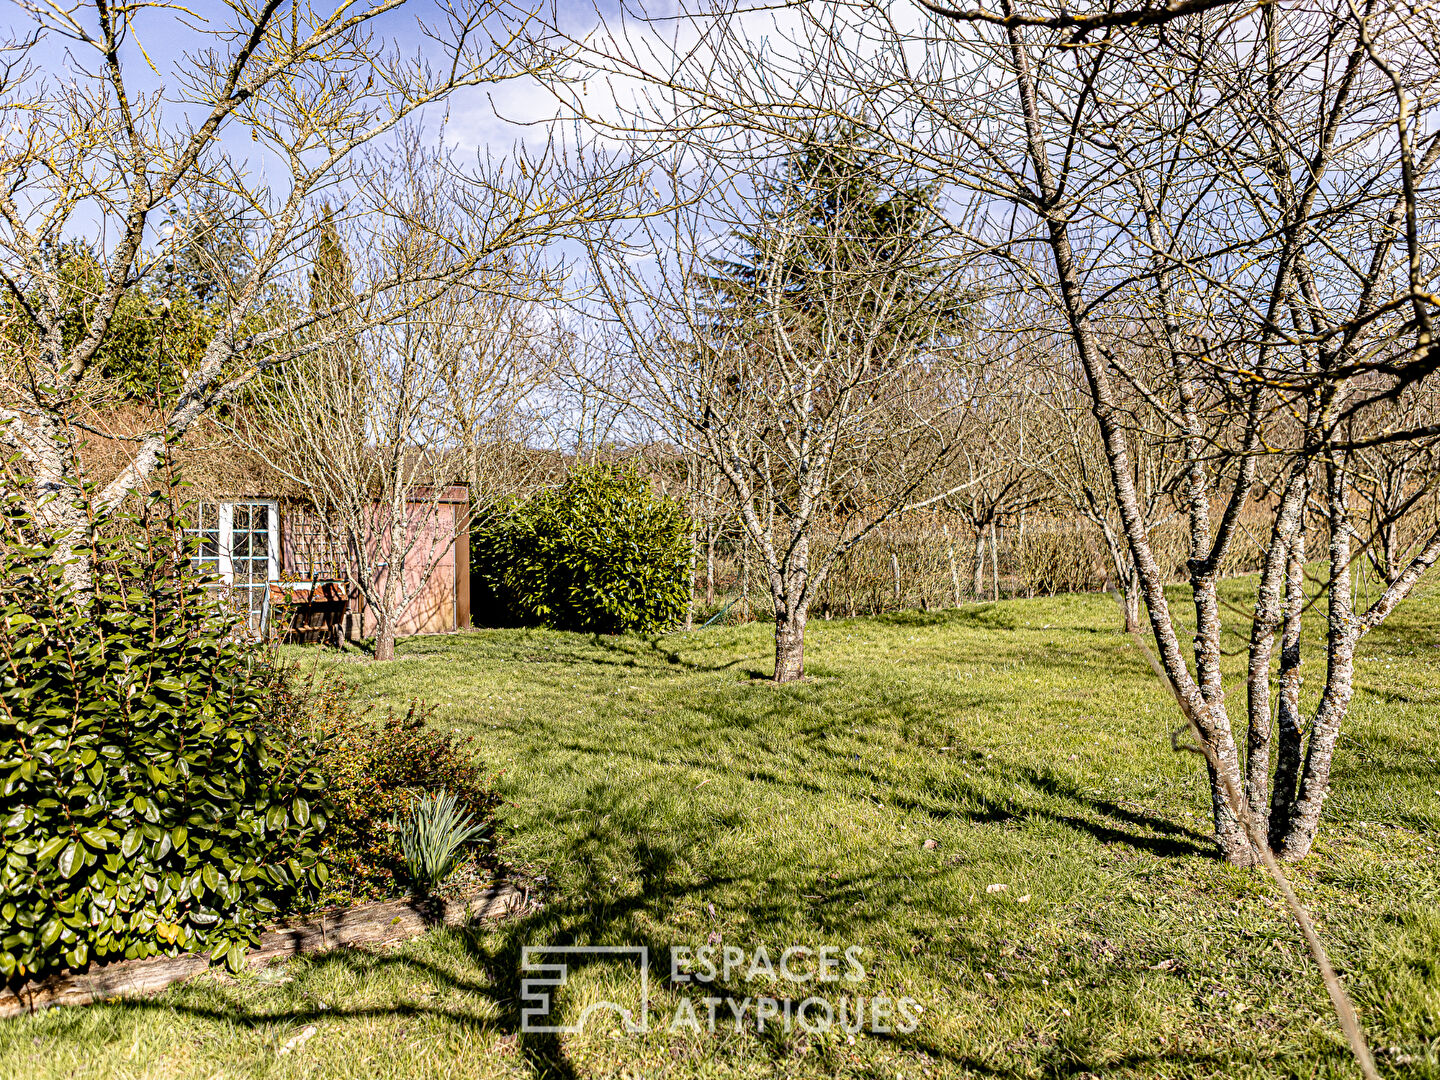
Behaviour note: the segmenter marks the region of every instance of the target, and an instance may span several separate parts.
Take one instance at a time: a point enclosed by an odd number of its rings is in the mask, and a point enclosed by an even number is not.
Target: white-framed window
[[[279,524],[278,503],[272,500],[249,499],[217,503],[199,503],[194,510],[195,526],[186,531],[197,538],[193,562],[196,567],[213,575],[227,588],[234,604],[252,627],[263,628],[268,610],[269,584],[279,580]]]

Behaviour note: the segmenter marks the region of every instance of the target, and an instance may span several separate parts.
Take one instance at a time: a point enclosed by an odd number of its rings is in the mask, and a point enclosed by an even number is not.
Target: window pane
[[[203,572],[218,575],[223,565],[227,569],[226,581],[237,588],[232,598],[239,611],[260,610],[265,600],[264,588],[257,588],[269,579],[271,558],[269,525],[272,511],[268,504],[244,502],[225,504],[197,504],[190,513],[195,525],[186,531],[196,546],[192,560],[194,566]],[[229,530],[223,534],[220,527],[222,507],[227,510]],[[259,592],[258,600],[249,594]]]
[[[218,508],[212,504],[198,502],[187,508],[186,513],[192,523],[192,527],[186,530],[186,537],[193,545],[192,565],[201,573],[217,575],[220,540],[218,525]]]

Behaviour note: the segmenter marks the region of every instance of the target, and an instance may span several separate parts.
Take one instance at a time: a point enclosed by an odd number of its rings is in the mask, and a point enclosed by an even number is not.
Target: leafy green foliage
[[[499,838],[493,825],[501,800],[469,749],[473,739],[458,739],[429,727],[434,709],[412,701],[403,715],[391,710],[377,725],[351,685],[334,675],[306,683],[291,678],[278,688],[271,704],[271,723],[295,742],[319,741],[323,749],[316,763],[327,794],[330,818],[320,853],[332,873],[317,899],[321,906],[390,898],[403,893],[408,874],[390,823],[407,809],[415,791],[450,790],[474,815],[483,830],[470,846],[481,865],[493,867]]]
[[[175,396],[218,332],[255,330],[283,313],[295,314],[293,299],[282,289],[270,288],[258,312],[237,321],[229,306],[240,279],[251,266],[250,220],[223,187],[205,188],[201,201],[182,214],[173,209],[161,225],[172,230],[168,240],[137,260],[153,269],[123,289],[93,360],[102,378],[100,386],[108,397],[154,402]],[[58,319],[62,352],[72,348],[92,331],[107,291],[105,261],[88,245],[72,241],[60,248],[54,294],[32,279],[21,277],[19,284],[25,303]],[[15,296],[0,296],[0,336],[13,358],[29,361],[52,346]]]
[[[1345,1080],[1356,1075],[1304,946],[1262,875],[1221,865],[1207,845],[1212,803],[1202,761],[1170,749],[1175,708],[1121,631],[1111,597],[1090,594],[814,623],[807,652],[820,679],[778,688],[745,677],[769,645],[770,627],[760,622],[685,635],[661,651],[636,638],[608,640],[538,629],[406,638],[396,665],[352,664],[345,655],[287,646],[286,651],[355,682],[363,699],[403,704],[420,692],[439,702],[438,722],[476,733],[479,754],[507,771],[506,833],[515,858],[544,874],[544,909],[463,932],[432,934],[389,950],[343,950],[290,963],[283,979],[181,984],[140,1009],[125,1001],[0,1023],[0,1077],[70,1080],[79,1072],[115,1080],[269,1080],[302,1073],[307,1080],[508,1080],[521,1071],[496,1005],[514,1001],[519,950],[534,942],[649,942],[664,966],[666,947],[703,945],[712,933],[748,951],[797,943],[862,943],[865,982],[828,984],[838,996],[913,995],[926,1009],[913,1036],[784,1042],[758,1033],[694,1039],[664,1030],[686,987],[650,985],[655,1035],[617,1040],[593,1020],[564,1060],[583,1078],[664,1073],[666,1080],[768,1075],[796,1079],[993,1076],[993,1080],[1091,1075],[1120,1080]],[[1360,650],[1355,700],[1318,855],[1293,870],[1380,1048],[1386,1079],[1440,1080],[1440,858],[1440,762],[1434,748],[1440,704],[1440,573]],[[599,998],[639,1002],[639,970],[595,964],[572,968],[562,1023]],[[1219,584],[1226,630],[1248,631],[1255,579]],[[321,1026],[302,1054],[277,1060],[276,1047],[309,1021]],[[1324,658],[1324,634],[1307,625],[1304,655]],[[1227,674],[1244,675],[1244,653],[1222,658]]]
[[[397,835],[406,867],[412,881],[424,888],[433,888],[441,884],[454,868],[457,854],[465,843],[485,833],[486,827],[467,814],[455,797],[443,790],[421,796],[412,802],[406,815],[393,817],[391,824]]]
[[[334,222],[333,211],[327,202],[321,214],[314,262],[309,277],[311,311],[320,314],[354,301],[353,271],[347,252]]]
[[[480,527],[472,541],[472,571],[513,618],[557,628],[605,633],[652,632],[668,628],[682,618],[689,599],[689,521],[678,501],[653,494],[648,481],[631,468],[600,466],[576,468],[560,488],[540,492],[526,501],[503,506]]]
[[[316,841],[326,825],[323,785],[313,763],[317,748],[312,740],[279,741],[262,733],[264,708],[272,696],[274,669],[255,664],[226,609],[193,572],[175,540],[180,522],[158,496],[92,548],[96,587],[89,597],[66,584],[56,557],[56,538],[36,528],[13,497],[0,508],[0,929],[0,972],[9,983],[93,961],[201,951],[236,968],[262,923],[326,880]]]
[[[130,286],[121,296],[96,356],[96,365],[110,387],[124,397],[150,400],[175,393],[215,330],[215,319],[186,284],[174,276]],[[105,290],[105,269],[99,258],[78,244],[62,252],[58,278],[62,349],[71,349],[90,329]],[[43,337],[26,318],[4,318],[4,339],[18,356],[32,355],[46,346]],[[0,315],[17,315],[15,300],[0,300]],[[27,297],[32,305],[45,307],[45,298],[37,294]]]

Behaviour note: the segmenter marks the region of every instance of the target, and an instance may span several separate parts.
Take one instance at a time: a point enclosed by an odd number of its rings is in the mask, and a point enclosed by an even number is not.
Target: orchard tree
[[[1119,523],[1136,573],[1161,671],[1200,740],[1209,774],[1217,843],[1228,861],[1249,866],[1269,853],[1300,860],[1312,849],[1353,682],[1356,649],[1440,558],[1440,529],[1418,527],[1429,502],[1399,500],[1397,523],[1412,529],[1409,556],[1370,602],[1357,606],[1353,580],[1360,549],[1366,450],[1432,447],[1440,435],[1435,416],[1393,409],[1413,387],[1430,388],[1440,368],[1434,284],[1437,232],[1435,103],[1440,85],[1440,23],[1430,5],[1275,3],[1255,7],[1228,0],[1086,8],[1005,0],[997,9],[931,4],[919,30],[879,3],[838,1],[785,10],[784,49],[761,42],[764,26],[734,6],[696,18],[701,43],[666,51],[642,18],[611,20],[612,32],[587,55],[595,68],[644,87],[616,127],[777,137],[797,124],[830,124],[868,133],[888,160],[938,177],[976,273],[1039,306],[1041,326],[1061,334],[1069,363],[1081,373]],[[1178,629],[1136,481],[1136,444],[1158,433],[1131,422],[1126,396],[1136,395],[1167,429],[1157,448],[1184,468],[1175,498],[1187,532],[1186,568],[1196,632]],[[1265,553],[1250,625],[1243,708],[1224,689],[1218,584],[1249,514],[1263,521]],[[1298,695],[1301,621],[1320,618],[1327,646],[1319,701],[1307,720]],[[1324,603],[1312,605],[1304,589],[1305,560],[1322,555]]]
[[[624,374],[630,396],[673,441],[712,465],[724,481],[765,574],[775,612],[775,682],[790,682],[803,674],[804,635],[810,604],[838,560],[879,526],[908,511],[934,504],[953,492],[941,467],[958,447],[967,390],[965,381],[967,293],[949,273],[931,190],[920,177],[877,169],[879,154],[847,132],[792,132],[752,160],[753,174],[737,173],[722,154],[705,168],[670,173],[674,206],[667,234],[647,218],[635,234],[591,236],[595,272],[611,314],[628,339],[634,366]],[[664,255],[657,273],[628,256],[632,250],[654,250]]]
[[[309,278],[309,309],[326,314],[307,332],[322,344],[287,364],[267,372],[232,428],[272,468],[308,499],[322,549],[376,618],[375,660],[391,660],[402,615],[429,590],[439,564],[471,526],[476,494],[494,498],[497,491],[472,492],[472,501],[443,511],[456,482],[495,486],[488,463],[508,453],[513,430],[505,420],[519,410],[518,398],[533,384],[529,351],[506,346],[495,313],[523,302],[505,289],[533,289],[547,274],[536,258],[522,265],[511,252],[494,271],[481,270],[435,295],[423,284],[450,257],[436,237],[446,233],[445,216],[463,217],[469,207],[444,153],[422,151],[411,142],[412,154],[387,174],[391,202],[414,227],[396,230],[378,242],[356,229],[365,249],[346,242],[328,210],[321,212]],[[397,292],[403,310],[372,315],[370,305],[381,301],[355,299],[355,281],[375,278],[410,279],[411,287]]]

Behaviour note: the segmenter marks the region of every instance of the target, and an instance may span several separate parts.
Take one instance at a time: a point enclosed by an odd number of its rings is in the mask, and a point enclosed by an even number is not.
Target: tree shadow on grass
[[[572,869],[573,880],[542,909],[523,918],[464,931],[435,949],[410,947],[398,952],[339,950],[304,961],[298,985],[342,971],[356,984],[397,971],[446,991],[449,1002],[389,1001],[372,1006],[286,1002],[280,1006],[253,1002],[242,984],[210,981],[154,999],[124,1002],[120,1010],[166,1012],[244,1027],[400,1017],[429,1018],[468,1031],[500,1036],[535,1075],[567,1080],[581,1074],[561,1035],[520,1030],[526,945],[629,945],[648,949],[650,985],[665,986],[675,944],[704,942],[708,931],[731,933],[738,925],[759,939],[787,933],[831,941],[861,941],[876,932],[886,913],[914,905],[908,876],[885,865],[835,874],[799,865],[780,891],[767,889],[770,866],[762,859],[718,869],[706,856],[742,818],[708,813],[699,808],[656,824],[651,808],[629,789],[609,782],[578,795],[552,812],[585,811],[591,824],[566,836],[558,833],[549,858]],[[888,809],[980,823],[1032,818],[1059,823],[1106,843],[1123,844],[1163,859],[1213,854],[1207,836],[1085,791],[1073,782],[1042,769],[1005,767],[1003,776],[971,777],[958,768],[941,778],[918,776],[901,787],[865,772],[867,762],[817,739],[807,750],[828,776],[826,789],[775,768],[747,777],[809,797],[854,781]],[[1043,1057],[1043,1075],[1060,1076],[1160,1068],[1166,1061],[1205,1065],[1208,1059],[1164,1054],[1103,1061],[1098,1047],[1082,1042]],[[1013,1063],[978,1058],[938,1043],[923,1025],[917,1033],[890,1036],[898,1049],[930,1056],[973,1073],[996,1076],[1033,1075],[1037,1062],[1032,1054]],[[796,1044],[779,1032],[758,1038],[754,1047],[788,1075],[835,1073],[818,1067],[823,1059],[793,1060]],[[728,908],[699,927],[676,922],[676,912],[704,910],[724,896]],[[705,989],[728,1002],[752,992],[738,979]],[[639,891],[610,888],[609,870],[621,862]],[[964,943],[951,946],[956,962],[977,969],[981,962]],[[880,1062],[843,1063],[851,1075],[880,1074]],[[611,958],[574,958],[570,963],[570,978],[592,964],[615,963]],[[573,745],[573,752],[614,755],[598,737],[592,745]],[[672,762],[678,748],[668,744],[653,751],[656,764]],[[921,915],[915,927],[948,917],[939,907]],[[995,780],[1003,780],[1015,794],[997,795]]]
[[[732,1014],[730,1003],[761,992],[738,976],[683,990],[668,985],[674,946],[701,944],[710,928],[750,948],[789,933],[799,943],[867,941],[886,912],[912,904],[905,877],[882,864],[832,876],[822,867],[796,867],[797,877],[782,891],[765,890],[766,862],[698,866],[696,853],[712,849],[729,826],[698,812],[667,823],[663,833],[644,825],[645,806],[633,803],[628,792],[598,787],[581,797],[594,824],[566,838],[556,857],[572,869],[572,880],[541,909],[509,921],[445,933],[446,939],[397,951],[338,950],[308,959],[292,969],[297,977],[278,1005],[255,1001],[244,984],[212,979],[155,999],[124,1002],[120,1010],[174,1014],[242,1027],[396,1018],[430,1019],[469,1032],[504,1037],[503,1048],[538,1077],[572,1080],[585,1071],[559,1034],[521,1030],[525,983],[524,950],[529,945],[621,945],[647,948],[650,986],[664,995],[650,1019],[654,1038],[666,1038],[677,1052],[688,1046],[666,1032],[675,993],[718,997],[721,1017]],[[1032,1047],[1008,1061],[999,1051],[978,1056],[948,1044],[923,1024],[915,1033],[880,1035],[892,1052],[925,1055],[935,1062],[983,1076],[1058,1076],[1101,1075],[1178,1065],[1217,1069],[1225,1063],[1209,1058],[1165,1053],[1111,1059],[1085,1039],[1039,1052]],[[895,1075],[880,1053],[841,1061],[835,1044],[806,1044],[779,1027],[746,1037],[750,1053],[769,1060],[779,1075]],[[439,1001],[387,1001],[371,1006],[346,1006],[343,996],[322,1008],[306,986],[377,982],[397,971],[402,984],[421,979],[439,990]],[[985,943],[957,940],[946,945],[963,977],[979,977]],[[567,983],[592,966],[617,963],[612,957],[568,956]],[[628,864],[639,889],[614,889],[609,871],[618,860]],[[718,1059],[735,1050],[728,1027],[701,1052]],[[1076,796],[1049,778],[1036,777],[1035,789],[1057,799]],[[707,899],[723,909],[682,925],[675,913],[707,909]],[[1091,799],[1090,810],[1124,819],[1126,810]],[[556,990],[562,1010],[567,989]],[[612,1049],[623,1058],[624,1043]],[[1115,978],[1136,977],[1117,970]]]
[[[904,611],[888,613],[867,617],[865,621],[896,627],[915,628],[947,627],[998,630],[1013,630],[1019,628],[1013,612],[992,602],[976,602],[962,607],[929,612],[915,611]]]
[[[916,795],[891,793],[888,800],[894,806],[938,820],[961,820],[990,823],[1029,819],[1046,820],[1090,835],[1102,843],[1123,845],[1163,858],[1218,855],[1212,837],[1150,813],[1134,810],[1111,800],[1087,794],[1076,785],[1053,774],[1029,767],[1008,773],[1008,778],[1026,784],[1030,790],[1001,800],[987,793],[977,784],[965,785],[964,792],[956,792],[954,784],[942,794],[933,784],[924,786]]]
[[[697,726],[687,737],[668,736],[628,752],[656,768],[658,781],[668,788],[673,782],[662,775],[677,766],[723,775],[728,771],[750,783],[759,782],[815,798],[850,785],[866,791],[881,805],[943,821],[961,821],[990,824],[1027,819],[1046,820],[1090,835],[1103,844],[1119,844],[1163,858],[1212,857],[1218,853],[1211,836],[1152,813],[1085,791],[1075,782],[1043,767],[996,764],[985,778],[971,776],[957,767],[944,776],[888,776],[877,770],[878,762],[857,754],[841,723],[831,716],[795,735],[785,749],[792,759],[783,766],[775,754],[741,755],[730,762],[715,760],[711,744],[714,728]],[[792,703],[777,698],[760,714],[735,717],[736,734],[767,730],[773,716],[791,712]],[[599,740],[590,740],[572,734],[558,743],[571,753],[602,758],[613,756],[614,747]],[[993,791],[1000,782],[1012,786],[1002,797]],[[810,778],[824,775],[824,784]]]
[[[495,658],[498,663],[534,665],[544,667],[587,667],[642,671],[654,675],[671,668],[674,673],[718,674],[764,658],[761,654],[748,654],[724,662],[706,663],[688,659],[676,648],[673,635],[653,638],[630,635],[605,635],[595,634],[581,640],[549,642],[538,648],[523,648],[517,645],[512,655]],[[758,674],[768,679],[770,673],[744,668],[742,673],[753,676]]]
[[[402,972],[406,982],[421,978],[439,990],[474,1000],[474,1008],[401,1001],[358,1007],[328,1003],[302,990],[308,999],[304,1004],[284,1006],[254,1005],[247,1000],[247,989],[255,984],[248,978],[243,983],[223,977],[194,982],[152,998],[118,998],[95,1007],[147,1017],[164,1014],[214,1022],[223,1026],[254,1029],[347,1021],[414,1019],[436,1020],[472,1032],[503,1036],[507,1049],[520,1054],[538,1076],[569,1080],[577,1075],[556,1034],[521,1032],[520,1017],[521,944],[525,939],[524,920],[502,934],[499,949],[485,948],[480,939],[493,933],[494,925],[433,932],[458,936],[462,962],[475,968],[475,977],[467,977],[414,952],[344,947],[305,958],[293,986],[329,982],[338,971],[351,983],[380,979],[392,972]],[[82,1021],[79,1010],[73,1011],[77,1022]]]

